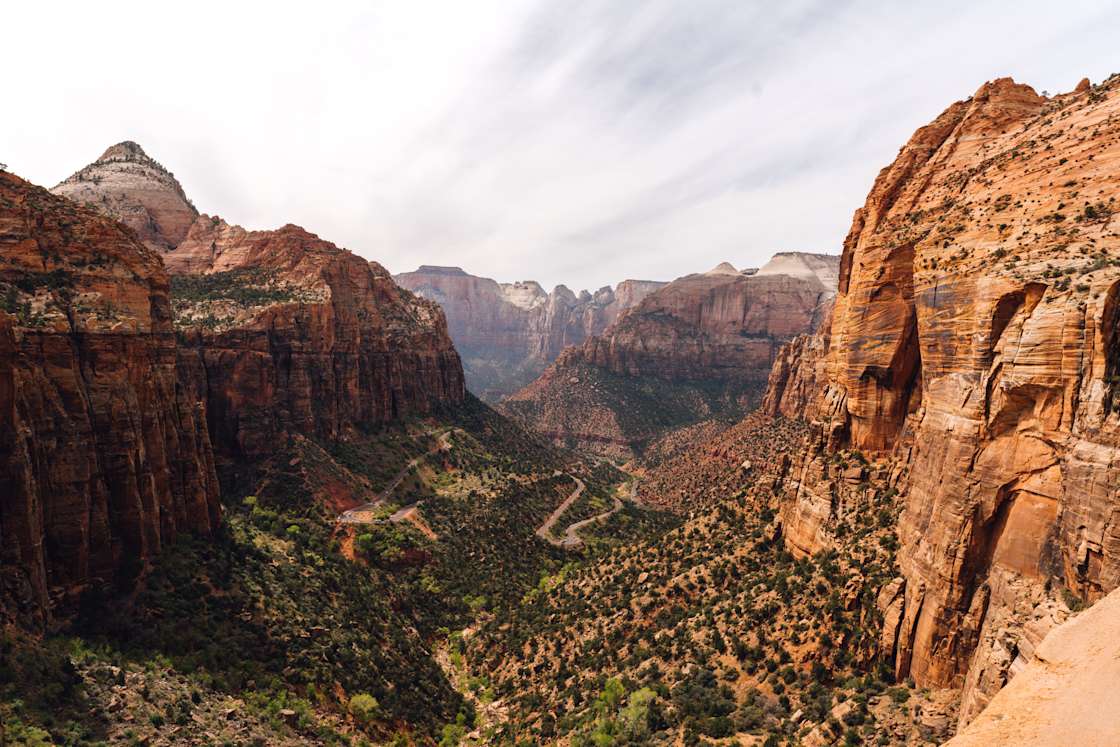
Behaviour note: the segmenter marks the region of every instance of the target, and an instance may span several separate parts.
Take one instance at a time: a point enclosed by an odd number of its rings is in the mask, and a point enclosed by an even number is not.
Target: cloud
[[[255,228],[295,222],[400,272],[422,263],[453,264],[503,280],[527,278],[592,288],[630,277],[670,278],[729,260],[738,266],[760,265],[775,250],[836,251],[873,178],[915,129],[988,79],[1009,74],[1040,89],[1069,90],[1083,74],[1098,80],[1110,73],[1119,10],[1097,3],[1019,3],[1011,15],[1003,2],[954,2],[908,6],[887,2],[810,1],[777,4],[728,0],[613,2],[486,0],[458,3],[415,1],[406,3],[224,4],[201,2],[166,8],[148,3],[75,4],[64,12],[30,3],[18,4],[4,42],[10,58],[26,61],[25,73],[7,80],[8,117],[0,118],[0,154],[13,170],[50,186],[118,140],[135,139],[177,174],[200,209]]]

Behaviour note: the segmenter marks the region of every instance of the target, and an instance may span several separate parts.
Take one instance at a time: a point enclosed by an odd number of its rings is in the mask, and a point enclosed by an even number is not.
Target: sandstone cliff
[[[668,429],[714,417],[733,417],[756,405],[778,350],[795,335],[813,330],[826,312],[834,289],[827,287],[828,266],[837,267],[839,259],[833,255],[779,255],[763,269],[746,275],[725,262],[707,273],[688,275],[660,288],[618,318],[602,334],[588,339],[582,346],[569,348],[535,381],[509,398],[502,407],[537,431],[563,443],[628,456]],[[800,272],[799,278],[771,270],[782,265]]]
[[[827,373],[825,366],[829,343],[833,302],[830,298],[820,313],[824,321],[815,332],[797,336],[778,351],[770,371],[766,392],[759,408],[767,415],[791,418],[803,418],[817,412],[820,398],[827,384]]]
[[[178,248],[164,257],[172,273],[172,308],[184,355],[183,369],[193,391],[208,401],[211,436],[224,465],[268,455],[280,433],[291,432],[337,440],[351,435],[356,427],[373,425],[462,403],[465,393],[462,369],[439,306],[398,287],[386,270],[290,224],[274,231],[246,231],[214,217],[200,216]]]
[[[653,376],[669,380],[723,380],[735,378],[765,378],[781,345],[799,333],[811,331],[820,322],[826,302],[835,292],[814,274],[797,277],[768,269],[783,262],[783,255],[779,255],[754,275],[743,275],[725,262],[710,272],[685,276],[656,291],[599,336],[589,339],[573,357],[626,376]],[[814,255],[825,263],[837,264],[837,257]]]
[[[566,346],[582,344],[588,337],[600,333],[623,312],[664,284],[652,281],[625,280],[615,290],[605,286],[594,294],[583,291],[578,295],[562,285],[548,293],[535,281],[500,284],[493,280],[467,274],[461,268],[424,265],[416,271],[394,276],[399,285],[439,304],[446,313],[450,335],[463,358],[468,385],[481,396],[493,401],[511,393],[534,379]]]
[[[1066,613],[1058,588],[1092,601],[1120,584],[1120,530],[1114,516],[1120,503],[1120,330],[1120,239],[1115,218],[1120,174],[1120,83],[1115,79],[1048,100],[1006,78],[987,84],[916,133],[892,165],[880,173],[845,242],[835,309],[827,340],[802,340],[774,373],[767,409],[788,414],[802,407],[817,425],[783,509],[786,543],[798,553],[827,547],[840,504],[828,456],[836,447],[893,454],[891,481],[906,499],[899,526],[902,579],[887,605],[887,648],[899,677],[910,675],[921,685],[964,687],[961,720],[967,722],[1005,681],[1017,658]],[[807,383],[824,381],[824,391],[806,396]]]
[[[148,247],[164,251],[172,249],[182,241],[198,213],[173,175],[146,154],[137,143],[126,141],[109,148],[97,159],[52,189],[54,193],[86,205],[130,227]]]
[[[49,621],[52,608],[66,610],[87,588],[99,588],[135,576],[141,563],[183,531],[209,533],[219,522],[218,492],[203,403],[178,384],[176,346],[168,294],[169,281],[160,257],[118,224],[11,175],[0,174],[0,610],[28,624]]]
[[[968,727],[947,743],[947,747],[987,747],[991,745],[1015,745],[1025,747],[1073,744],[1089,747],[1109,747],[1120,743],[1120,632],[1120,591],[1114,591],[1081,614],[1050,631],[1027,664]]]

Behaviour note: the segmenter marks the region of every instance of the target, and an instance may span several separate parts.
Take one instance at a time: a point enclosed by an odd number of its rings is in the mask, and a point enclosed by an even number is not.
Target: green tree
[[[348,709],[350,713],[360,725],[366,725],[375,718],[379,710],[379,703],[373,696],[367,693],[358,693],[351,697],[349,702]]]

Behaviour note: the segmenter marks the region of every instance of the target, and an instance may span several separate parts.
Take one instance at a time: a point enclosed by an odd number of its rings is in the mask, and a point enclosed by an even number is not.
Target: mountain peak
[[[98,162],[113,160],[141,160],[146,161],[151,160],[139,144],[130,140],[126,140],[111,146],[98,158]]]
[[[725,261],[719,264],[715,267],[707,272],[706,275],[738,275],[739,271],[730,263]]]
[[[198,212],[172,173],[151,157],[134,141],[126,140],[111,146],[95,161],[82,168],[52,189],[53,193],[86,205],[129,226],[148,247],[162,251],[174,249],[185,237]]]

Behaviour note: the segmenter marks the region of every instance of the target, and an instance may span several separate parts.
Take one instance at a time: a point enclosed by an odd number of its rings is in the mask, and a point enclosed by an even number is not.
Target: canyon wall
[[[819,408],[818,398],[824,393],[828,381],[825,363],[828,351],[833,303],[830,299],[822,310],[821,315],[823,321],[816,331],[796,336],[779,350],[771,367],[765,394],[760,407],[761,411],[772,417],[780,415],[790,419],[802,418],[808,413],[815,413]]]
[[[707,273],[684,276],[652,294],[600,335],[590,338],[579,351],[569,355],[624,376],[653,376],[669,380],[720,380],[749,377],[765,379],[781,346],[796,335],[816,328],[835,289],[826,284],[829,272],[823,279],[812,273],[800,276],[771,271],[771,265],[791,265],[790,257],[811,257],[827,265],[831,259],[831,273],[834,277],[838,258],[825,255],[801,255],[779,254],[758,272],[747,276],[725,263]]]
[[[714,417],[732,418],[756,405],[781,346],[799,334],[814,330],[827,313],[834,289],[828,286],[840,261],[837,256],[783,253],[759,270],[740,272],[726,262],[706,273],[685,276],[655,291],[616,320],[603,333],[567,350],[535,381],[503,402],[503,410],[557,442],[627,457],[667,430]]]
[[[143,182],[157,166],[134,144],[124,142],[64,185],[82,184],[81,205],[0,172],[0,514],[0,616],[37,627],[71,611],[86,590],[133,579],[148,559],[181,532],[210,533],[220,521],[219,478],[236,480],[241,468],[271,456],[279,439],[293,433],[328,440],[347,439],[379,424],[459,405],[466,398],[462,369],[439,306],[400,288],[384,269],[290,224],[275,231],[248,231],[208,216],[196,216],[181,232]],[[148,214],[139,226],[127,219]]]
[[[201,215],[178,248],[164,256],[173,277],[173,313],[185,359],[184,369],[193,391],[207,398],[211,435],[224,464],[268,455],[278,435],[290,431],[332,440],[348,437],[356,427],[373,425],[461,404],[465,395],[462,368],[439,306],[400,288],[380,265],[367,261],[291,224],[274,231],[246,231],[216,218]]]
[[[142,563],[181,532],[209,533],[219,522],[218,486],[205,419],[205,403],[178,384],[177,353],[168,295],[169,281],[160,257],[118,224],[7,173],[0,173],[0,614],[36,627],[50,622],[53,610],[71,610],[85,590],[105,588],[136,576]]]
[[[459,404],[465,395],[462,368],[439,307],[398,287],[384,269],[291,224],[273,231],[250,231],[217,218],[198,214],[177,181],[134,142],[117,144],[53,190],[123,222],[149,246],[158,249],[171,276],[171,311],[179,345],[179,373],[192,396],[208,404],[209,431],[221,470],[269,455],[277,438],[290,432],[327,439],[347,438],[359,426],[370,426]]]
[[[576,294],[561,284],[549,294],[535,281],[500,284],[493,280],[468,274],[458,267],[424,266],[413,272],[396,275],[394,279],[403,287],[439,304],[446,314],[450,335],[464,361],[468,386],[481,396],[494,401],[517,390],[535,378],[569,345],[580,345],[589,337],[601,332],[625,310],[633,306],[665,283],[626,279],[614,289],[604,287],[592,294],[585,291]]]
[[[826,339],[803,340],[780,356],[765,407],[788,416],[803,407],[815,433],[783,511],[787,544],[800,553],[826,547],[837,509],[825,458],[835,448],[891,455],[892,480],[906,498],[899,525],[901,580],[889,608],[886,644],[898,677],[911,676],[921,685],[963,687],[962,723],[974,717],[1049,628],[1068,615],[1069,594],[1092,602],[1120,584],[1120,399],[1120,238],[1116,216],[1120,177],[1120,83],[1115,77],[1096,87],[1085,81],[1072,93],[1048,99],[1006,78],[989,83],[918,131],[877,179],[845,242],[835,307]],[[817,394],[805,397],[806,382],[814,383]]]

